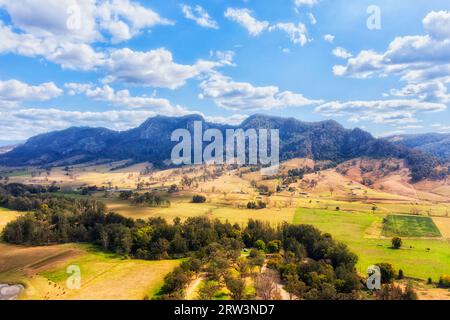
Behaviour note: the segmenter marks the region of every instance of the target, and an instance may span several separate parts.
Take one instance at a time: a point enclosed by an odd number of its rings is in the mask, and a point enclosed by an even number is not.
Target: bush
[[[278,253],[280,251],[282,244],[280,240],[271,240],[267,245],[267,249],[269,253]]]
[[[263,240],[258,240],[254,243],[254,247],[259,250],[261,251],[265,251],[266,250],[266,246]]]
[[[439,282],[439,286],[443,288],[450,288],[450,275],[444,275],[440,277]]]
[[[206,197],[205,197],[201,195],[194,195],[192,201],[194,203],[205,203],[206,201]]]
[[[398,278],[399,280],[404,279],[404,273],[402,269],[400,269],[398,273]]]
[[[394,237],[393,239],[392,237],[392,247],[395,249],[400,249],[400,248],[402,245],[402,239],[398,237]]]
[[[380,268],[381,276],[381,282],[384,283],[390,283],[394,280],[396,272],[395,271],[392,265],[388,263],[380,263],[376,265]]]

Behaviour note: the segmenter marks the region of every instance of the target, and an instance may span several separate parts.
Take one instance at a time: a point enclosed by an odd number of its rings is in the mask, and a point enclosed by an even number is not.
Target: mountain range
[[[450,133],[428,133],[424,134],[412,134],[396,135],[388,137],[387,140],[395,144],[405,146],[409,148],[417,149],[443,159],[450,161]]]
[[[97,160],[113,161],[128,160],[133,163],[147,161],[159,167],[166,167],[170,165],[170,157],[171,151],[176,142],[172,142],[170,138],[173,131],[177,129],[186,129],[193,133],[194,121],[203,121],[203,129],[216,128],[223,132],[227,129],[280,129],[280,153],[281,161],[304,156],[316,160],[329,160],[336,163],[359,157],[386,158],[390,157],[404,159],[410,168],[412,180],[435,177],[435,169],[444,161],[420,150],[415,150],[405,137],[400,144],[398,139],[377,139],[367,132],[360,129],[347,129],[335,121],[305,122],[292,118],[284,118],[257,114],[249,117],[238,126],[218,124],[205,121],[200,115],[191,115],[180,117],[157,116],[148,119],[138,127],[120,132],[102,128],[75,127],[43,134],[31,138],[23,144],[6,153],[0,155],[0,164],[8,166],[39,166],[66,165]],[[424,143],[419,145],[426,151],[428,145]]]

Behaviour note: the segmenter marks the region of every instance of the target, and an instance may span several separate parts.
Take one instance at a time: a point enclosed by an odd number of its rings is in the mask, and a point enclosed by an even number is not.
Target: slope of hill
[[[450,161],[450,134],[430,133],[425,134],[398,135],[387,137],[387,140],[396,144],[405,146],[409,148],[417,149],[448,161]]]
[[[7,153],[0,156],[0,164],[10,166],[25,166],[30,165],[49,166],[56,162],[60,164],[71,164],[103,159],[111,161],[128,160],[135,162],[151,162],[156,166],[163,167],[169,165],[170,154],[175,142],[171,142],[170,137],[173,131],[177,129],[186,129],[193,133],[194,121],[203,121],[203,129],[216,128],[223,132],[227,129],[279,129],[280,135],[280,153],[281,161],[296,158],[309,158],[315,160],[328,160],[336,163],[359,157],[382,158],[391,157],[405,159],[411,170],[412,180],[419,180],[425,177],[439,177],[443,172],[436,173],[435,169],[439,164],[438,160],[419,151],[415,151],[401,145],[397,145],[385,140],[376,139],[370,134],[360,129],[346,129],[336,121],[327,121],[312,123],[303,122],[293,118],[285,118],[262,115],[253,115],[248,118],[239,126],[228,126],[205,122],[200,115],[190,115],[181,117],[169,117],[159,116],[148,119],[139,127],[123,132],[117,132],[102,128],[70,128],[65,130],[39,135],[30,139],[24,144]]]

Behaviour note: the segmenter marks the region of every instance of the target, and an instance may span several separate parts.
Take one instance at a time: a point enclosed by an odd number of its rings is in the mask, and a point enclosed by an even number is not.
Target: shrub
[[[280,251],[282,244],[280,240],[271,240],[267,245],[267,249],[269,253],[278,253]]]
[[[393,239],[392,237],[392,247],[395,249],[400,249],[400,248],[402,245],[402,239],[398,237],[394,237]]]
[[[194,195],[192,201],[194,203],[205,203],[206,201],[206,197],[205,197],[201,195]]]
[[[439,286],[443,288],[450,288],[450,275],[444,275],[440,277],[439,282]]]
[[[376,265],[380,268],[381,278],[381,282],[384,283],[391,283],[395,277],[396,272],[395,271],[392,265],[388,263],[380,263]]]
[[[265,251],[266,249],[266,245],[264,241],[262,240],[258,240],[254,243],[254,247],[259,250],[261,251]]]

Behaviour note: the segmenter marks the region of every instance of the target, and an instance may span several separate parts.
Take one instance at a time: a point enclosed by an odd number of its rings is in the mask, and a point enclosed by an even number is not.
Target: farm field
[[[0,232],[1,232],[7,223],[13,220],[14,220],[22,214],[22,213],[3,208],[0,207]]]
[[[25,247],[0,244],[0,283],[7,283],[23,284],[26,289],[19,298],[30,300],[83,300],[87,299],[102,300],[113,299],[140,300],[153,297],[162,285],[164,276],[175,268],[181,262],[177,260],[149,261],[124,259],[114,255],[101,252],[91,246],[70,244],[44,247]],[[68,266],[78,266],[81,271],[81,288],[77,290],[68,290],[66,281],[70,275],[66,272]]]
[[[441,233],[433,221],[430,217],[409,216],[389,215],[384,219],[382,235],[388,237],[392,237],[396,236],[403,237],[441,237]]]
[[[324,232],[330,233],[334,238],[347,244],[352,251],[358,255],[358,270],[361,274],[365,274],[368,267],[377,263],[384,262],[391,263],[397,270],[402,269],[406,276],[426,280],[429,276],[436,282],[442,274],[450,274],[450,244],[447,240],[437,239],[404,239],[402,248],[398,250],[391,249],[391,239],[379,237],[381,230],[376,230],[382,227],[382,220],[384,216],[375,214],[312,209],[298,208],[295,213],[294,224],[312,224]]]

